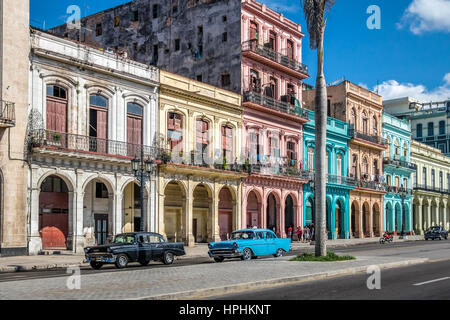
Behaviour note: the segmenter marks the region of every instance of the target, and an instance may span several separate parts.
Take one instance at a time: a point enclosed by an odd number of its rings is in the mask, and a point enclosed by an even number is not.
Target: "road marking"
[[[428,284],[437,282],[444,281],[450,279],[450,277],[447,277],[443,278],[432,280],[425,282],[414,284],[414,286],[419,286]]]

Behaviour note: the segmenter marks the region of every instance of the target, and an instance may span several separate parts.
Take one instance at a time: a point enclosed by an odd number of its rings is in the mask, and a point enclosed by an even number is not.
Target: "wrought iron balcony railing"
[[[387,188],[386,184],[376,181],[374,181],[360,180],[356,182],[356,186],[360,188],[369,189],[377,191],[387,192]]]
[[[414,187],[415,190],[419,190],[433,192],[444,194],[450,194],[450,190],[442,187],[431,186],[418,184],[415,184]]]
[[[15,113],[15,103],[6,101],[0,101],[0,126],[5,126],[10,127],[14,126],[16,122]]]
[[[288,68],[301,73],[308,75],[308,66],[304,64],[300,63],[286,55],[284,55],[275,51],[269,47],[258,44],[258,40],[250,40],[242,44],[242,52],[249,52],[247,51],[253,52],[261,56],[271,60]]]
[[[386,190],[388,193],[399,194],[403,194],[406,196],[412,196],[413,194],[413,190],[411,189],[405,189],[401,187],[391,186],[386,186]]]
[[[140,145],[117,141],[103,139],[87,136],[43,130],[36,130],[31,133],[31,141],[32,147],[46,148],[71,152],[76,152],[97,155],[112,156],[126,158],[136,158],[140,159],[142,151],[145,159],[155,159],[160,156],[160,152],[158,148],[148,146]]]
[[[291,115],[297,116],[306,120],[309,120],[308,114],[307,110],[289,103],[281,101],[265,95],[261,93],[259,93],[252,91],[248,91],[244,93],[244,102],[251,102],[281,112]]]
[[[372,135],[370,134],[357,131],[354,129],[354,125],[350,125],[349,130],[349,136],[355,139],[360,139],[376,144],[384,146],[388,143],[386,139],[381,137],[381,136]]]
[[[350,186],[356,186],[357,184],[357,180],[353,178],[349,177],[345,177],[332,175],[328,175],[328,183],[335,184],[340,184]]]
[[[400,167],[416,171],[417,170],[417,166],[416,164],[401,160],[398,160],[389,158],[385,157],[387,158],[384,158],[383,163],[386,165],[391,165],[396,167]]]

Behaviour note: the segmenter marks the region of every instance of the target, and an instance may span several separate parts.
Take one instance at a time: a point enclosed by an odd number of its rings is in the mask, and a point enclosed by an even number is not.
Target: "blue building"
[[[400,234],[403,230],[407,233],[412,232],[412,206],[413,190],[411,175],[416,172],[416,165],[410,162],[411,132],[411,128],[409,122],[395,117],[384,112],[383,116],[382,135],[386,139],[388,148],[383,154],[383,167],[385,182],[387,186],[387,192],[384,198],[384,229],[390,232]]]
[[[350,207],[349,192],[355,188],[355,181],[349,178],[349,151],[348,142],[350,138],[349,133],[349,124],[333,118],[328,118],[327,127],[327,156],[328,170],[327,193],[327,227],[329,239],[350,238]],[[315,156],[315,117],[314,112],[308,110],[310,122],[306,123],[303,128],[304,133],[303,140],[304,145],[303,152],[304,165],[303,169],[311,173],[311,178],[313,177]],[[314,192],[310,183],[304,185],[303,195],[304,215],[304,225],[309,225],[314,223]]]

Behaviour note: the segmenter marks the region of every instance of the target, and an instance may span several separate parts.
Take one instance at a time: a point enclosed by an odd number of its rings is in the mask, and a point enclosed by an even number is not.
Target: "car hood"
[[[108,249],[114,250],[115,249],[123,248],[124,247],[131,246],[134,244],[106,244],[104,245],[88,247],[85,250],[87,249],[89,253],[102,252],[107,252]]]
[[[229,241],[224,241],[220,242],[210,243],[210,245],[214,248],[218,249],[225,248],[233,248],[235,243],[239,245],[243,245],[247,243],[249,243],[254,240],[227,240]]]

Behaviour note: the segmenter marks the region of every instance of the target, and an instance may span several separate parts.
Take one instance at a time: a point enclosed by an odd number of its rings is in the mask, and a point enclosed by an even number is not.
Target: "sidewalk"
[[[84,255],[76,255],[62,251],[61,254],[55,255],[24,256],[16,257],[0,257],[0,273],[40,270],[47,270],[65,268],[72,266],[89,266],[84,260]],[[368,239],[345,239],[330,241],[328,243],[328,248],[353,246],[380,242],[378,238],[372,238]],[[199,244],[191,248],[186,248],[187,255],[178,259],[187,259],[201,257],[208,257],[208,249],[207,244]],[[308,243],[292,242],[292,250],[313,250],[314,246]],[[405,240],[401,240],[397,238],[393,241],[399,242],[423,240],[423,236],[410,236]]]

